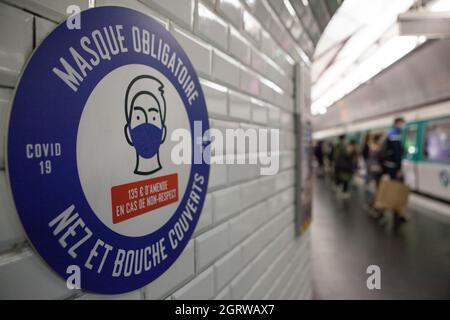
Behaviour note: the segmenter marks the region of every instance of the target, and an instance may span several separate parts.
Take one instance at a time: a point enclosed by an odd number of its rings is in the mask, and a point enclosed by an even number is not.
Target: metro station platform
[[[383,225],[368,215],[365,205],[363,189],[358,187],[353,187],[351,198],[347,200],[338,200],[332,190],[331,182],[326,179],[316,179],[313,206],[312,243],[313,283],[315,299],[450,299],[450,223],[432,216],[420,209],[408,209],[409,220],[399,228],[398,232],[393,232],[388,223]],[[366,272],[368,265],[378,265],[381,270],[381,290],[369,290],[366,285],[366,281],[369,276]]]
[[[450,25],[450,0],[19,0],[0,0],[0,300],[19,299],[97,300],[167,300],[184,305],[184,300],[435,299],[450,299]],[[363,184],[353,183],[350,198],[345,199],[352,176],[380,182],[384,174],[390,175],[395,192],[378,192],[378,199],[395,198],[385,208],[403,209],[410,191],[406,223],[394,231],[392,213],[380,221],[370,216]],[[343,189],[336,193],[329,178],[314,178],[314,171],[332,173]],[[229,308],[246,304],[232,302]]]

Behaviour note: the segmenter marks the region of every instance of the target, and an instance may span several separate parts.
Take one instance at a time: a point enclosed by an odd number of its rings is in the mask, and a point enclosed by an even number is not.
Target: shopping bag
[[[407,205],[410,192],[410,189],[406,185],[399,181],[395,180],[391,180],[381,179],[377,192],[375,201],[374,206],[377,209],[392,209],[402,213],[405,209]]]

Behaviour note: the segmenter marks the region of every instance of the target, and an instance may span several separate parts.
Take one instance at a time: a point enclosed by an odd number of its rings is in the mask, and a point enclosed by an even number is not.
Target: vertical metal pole
[[[310,84],[308,71],[304,65],[298,64],[295,66],[294,87],[294,93],[295,111],[294,109],[296,145],[295,151],[296,155],[295,194],[295,218],[296,234],[300,235],[309,227],[311,220],[313,183],[312,152],[312,132],[309,108],[310,107],[309,96]]]
[[[299,63],[296,63],[294,67],[294,77],[293,81],[294,85],[294,126],[296,141],[294,150],[295,154],[295,167],[296,171],[295,178],[295,224],[296,236],[299,236],[301,234],[302,212],[302,201],[301,197],[302,191],[302,158],[301,154],[302,146],[302,128],[301,119],[302,121],[301,112],[302,107],[301,102],[301,89],[302,79],[300,79],[300,69],[301,67]]]

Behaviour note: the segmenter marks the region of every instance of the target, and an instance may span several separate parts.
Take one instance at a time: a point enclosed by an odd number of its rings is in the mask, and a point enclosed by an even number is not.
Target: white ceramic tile
[[[280,122],[281,120],[281,125],[284,129],[293,130],[294,128],[294,119],[290,113],[282,111],[281,113]]]
[[[164,297],[173,290],[181,285],[194,276],[195,272],[194,259],[194,243],[192,239],[186,247],[181,255],[176,261],[164,274],[145,287],[146,297],[149,299],[160,299]]]
[[[49,19],[54,20],[58,22],[64,20],[68,16],[67,11],[68,6],[72,5],[76,5],[82,10],[89,9],[89,2],[85,0],[24,0],[5,0],[5,2],[9,2],[15,6],[20,7]]]
[[[279,212],[287,206],[284,206],[283,208],[282,201],[282,193],[279,193],[267,199],[267,208],[269,216],[273,217],[274,216]]]
[[[132,292],[123,294],[111,295],[105,295],[88,293],[81,296],[76,299],[77,300],[141,300],[142,298],[142,294],[140,290],[137,290]]]
[[[199,2],[197,10],[197,20],[195,26],[195,32],[203,37],[209,41],[215,44],[225,51],[228,47],[227,45],[228,33],[228,26],[224,20],[223,20],[213,12],[209,8],[203,4]]]
[[[5,171],[0,171],[0,241],[0,252],[8,249],[19,243],[23,243],[26,239],[25,234],[18,215],[14,205],[9,185],[8,185]]]
[[[166,0],[162,1],[158,0],[139,0],[153,9],[172,19],[179,24],[186,27],[190,30],[192,29],[193,22],[194,0]]]
[[[282,22],[286,27],[288,29],[290,29],[293,23],[294,22],[293,17],[289,12],[284,4],[283,4],[280,12],[279,13],[279,17]],[[280,2],[282,2],[281,0]]]
[[[121,0],[96,0],[95,3],[96,7],[107,6],[118,6],[125,7],[133,9],[150,16],[162,25],[165,29],[169,30],[169,20],[165,17],[158,13],[154,10],[150,9],[146,4],[142,3],[137,0],[129,0],[125,1]]]
[[[35,43],[37,47],[44,39],[57,25],[57,24],[53,22],[39,17],[35,17]]]
[[[210,167],[210,173],[208,189],[211,190],[217,189],[217,188],[225,186],[227,183],[227,166],[223,164],[211,164]]]
[[[251,115],[251,111],[250,100],[247,96],[241,94],[230,90],[229,95],[229,110],[230,116],[236,118],[244,120],[250,120]]]
[[[291,168],[295,166],[295,153],[291,151],[289,152],[285,152],[281,158],[280,157],[281,163],[280,162],[281,167],[281,170],[287,169]]]
[[[277,54],[273,55],[272,57],[277,64],[282,67],[285,72],[291,77],[292,77],[294,71],[293,69],[295,62],[291,57],[280,48],[278,46]]]
[[[286,207],[294,202],[295,196],[295,188],[291,187],[291,188],[284,190],[280,193],[281,199],[281,205],[284,207]]]
[[[231,300],[231,291],[230,287],[226,286],[222,291],[218,293],[214,299],[215,300]]]
[[[260,84],[259,76],[254,72],[249,69],[245,68],[246,69],[242,68],[240,74],[240,88],[244,91],[249,93],[255,96],[259,96]]]
[[[275,187],[277,191],[287,188],[290,185],[291,181],[290,175],[293,173],[289,170],[290,171],[284,171],[278,174],[276,178],[276,185]]]
[[[0,292],[0,299],[59,299],[67,297],[76,293],[77,291],[67,289],[65,281],[52,271],[48,267],[41,259],[28,249],[21,253],[12,255],[10,254],[1,256],[0,265]]]
[[[280,13],[282,10],[284,6],[283,1],[277,0],[269,0],[270,4],[275,12],[278,13]]]
[[[245,208],[249,207],[257,203],[262,198],[261,193],[262,186],[258,180],[253,180],[241,185],[241,189],[242,205]]]
[[[259,23],[248,11],[244,10],[243,15],[243,28],[256,43],[258,44],[260,43],[261,35],[261,26]]]
[[[281,299],[281,295],[283,291],[286,286],[286,284],[290,277],[295,266],[293,262],[292,247],[289,252],[289,256],[287,256],[282,267],[281,272],[279,272],[279,275],[270,292],[268,299]]]
[[[214,264],[215,276],[215,280],[216,290],[220,290],[229,283],[234,276],[240,271],[243,266],[242,254],[241,253],[241,248],[237,247],[228,253],[219,260]]]
[[[296,270],[294,270],[294,272],[289,280],[284,292],[282,293],[281,298],[284,300],[288,300],[292,299],[292,296],[296,287],[298,286],[297,280],[300,274],[300,270],[298,269]]]
[[[191,35],[176,27],[173,28],[173,33],[175,37],[186,52],[190,60],[193,63],[195,70],[201,74],[210,75],[211,71],[211,47],[207,44]]]
[[[214,203],[215,223],[217,223],[225,219],[226,219],[234,214],[238,213],[241,208],[240,186],[236,186],[220,190],[213,193]]]
[[[264,75],[266,74],[266,70],[267,64],[266,60],[260,52],[254,48],[252,48],[251,53],[251,62],[252,68],[259,72],[259,73]]]
[[[261,300],[263,297],[264,296],[262,291],[261,290],[262,283],[263,279],[261,277],[252,287],[248,293],[243,297],[243,300]]]
[[[238,28],[240,28],[241,23],[242,19],[242,6],[239,0],[217,0],[216,9],[222,14],[233,24]]]
[[[240,154],[236,156],[237,161],[242,158],[245,162],[244,164],[236,163],[227,165],[228,173],[228,180],[230,184],[246,181],[253,178],[254,176],[255,169],[257,169],[258,164],[250,164],[248,156]]]
[[[242,251],[243,255],[244,263],[245,264],[249,263],[267,244],[269,239],[268,235],[269,225],[265,225],[252,234],[251,236],[242,243]]]
[[[283,250],[281,250],[279,255],[275,258],[273,262],[270,266],[267,273],[262,281],[261,287],[263,287],[263,290],[265,289],[264,297],[268,296],[271,290],[274,286],[279,276],[282,272],[284,267],[285,259],[284,260],[286,249],[284,246]],[[269,286],[267,287],[264,288],[264,286]],[[285,245],[288,246],[290,245]]]
[[[270,106],[268,110],[268,116],[269,124],[270,124],[275,127],[279,127],[280,123],[280,111],[278,107],[276,107]]]
[[[259,78],[260,84],[260,98],[266,101],[272,101],[273,99],[273,91],[271,87],[269,85],[265,78],[261,77]]]
[[[271,265],[272,261],[265,258],[269,252],[269,250],[264,250],[253,263],[253,272],[257,275],[258,279],[247,294],[245,295],[244,299],[260,300],[263,299],[268,290],[270,290],[272,285],[274,281],[268,277],[271,270]]]
[[[251,99],[252,105],[252,120],[255,122],[263,124],[267,124],[268,122],[268,114],[266,105],[262,102],[255,99]]]
[[[5,148],[7,133],[6,131],[8,119],[7,119],[11,101],[13,93],[13,90],[9,89],[0,88],[0,169],[5,169]]]
[[[242,299],[244,296],[249,290],[253,284],[256,280],[254,275],[252,272],[252,265],[250,264],[241,271],[238,276],[237,276],[232,280],[230,284],[231,294],[232,299],[237,300]]]
[[[263,57],[264,61],[266,64],[265,69],[264,76],[284,89],[283,85],[286,80],[288,79],[284,72],[276,63],[269,59],[265,57]]]
[[[214,8],[216,3],[216,0],[205,0],[205,4],[209,5],[211,8]]]
[[[18,79],[20,73],[32,50],[33,42],[33,16],[19,9],[0,3],[0,81],[0,85],[9,86],[11,87],[15,85]],[[10,31],[14,29],[14,33]]]
[[[195,240],[196,268],[197,272],[204,269],[211,264],[226,252],[227,252],[229,247],[228,230],[228,225],[224,223],[198,236]]]
[[[237,30],[230,26],[229,45],[229,50],[232,55],[239,60],[248,66],[250,64],[251,58],[250,44],[247,39],[240,34]]]
[[[215,129],[220,131],[219,137],[216,137],[219,139],[221,134],[224,138],[227,133],[227,129],[232,129],[234,130],[240,128],[239,123],[234,121],[226,121],[213,119],[209,122],[211,122],[211,128]],[[212,159],[210,163],[225,163],[225,160],[219,156],[233,153],[236,149],[231,149],[231,146],[229,147],[226,146],[226,142],[222,142],[222,149],[220,143],[214,144],[212,148],[218,151],[213,154],[217,155],[216,159]]]
[[[212,194],[208,194],[206,197],[202,212],[198,223],[195,230],[194,235],[196,235],[211,227],[213,223],[213,199]]]
[[[239,65],[236,61],[224,54],[214,49],[213,54],[213,75],[214,79],[218,80],[235,87],[239,87]]]
[[[282,299],[282,293],[284,289],[285,289],[291,275],[294,270],[295,266],[295,264],[291,261],[284,269],[280,274],[275,285],[271,294],[268,299]]]
[[[267,55],[272,58],[273,58],[275,47],[275,43],[269,33],[263,30],[261,33],[261,50]]]
[[[259,183],[261,184],[261,195],[263,198],[267,198],[271,196],[275,193],[276,183],[277,177],[274,175],[270,176],[264,176],[259,179]]]
[[[213,270],[214,269],[210,268],[197,276],[197,277],[187,284],[182,288],[173,294],[173,298],[177,300],[206,300],[214,298],[214,275]]]
[[[230,241],[232,246],[238,245],[244,239],[251,235],[262,223],[262,219],[260,219],[261,211],[265,204],[261,204],[246,211],[233,218],[229,221],[230,225],[229,229],[230,237]]]
[[[228,91],[226,87],[216,84],[216,83],[201,79],[201,83],[203,92],[204,93],[207,105],[208,113],[211,116],[217,115],[222,116],[226,116],[228,113],[228,100],[227,102],[228,97],[227,93]]]

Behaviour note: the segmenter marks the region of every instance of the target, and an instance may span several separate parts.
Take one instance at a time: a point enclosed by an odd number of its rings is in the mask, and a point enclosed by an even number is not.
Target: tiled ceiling
[[[417,35],[403,36],[398,32],[398,15],[408,11],[439,11],[438,7],[450,8],[450,0],[346,0],[329,23],[327,29],[321,34],[320,41],[316,44],[311,71],[312,89],[311,93],[313,114],[325,114],[328,108],[333,106],[344,97],[349,94],[406,55],[426,42],[426,37]]]
[[[315,48],[322,34],[331,18],[338,8],[342,4],[343,0],[269,0],[270,5],[279,17],[284,26],[290,33],[293,38],[311,60],[312,59]]]

